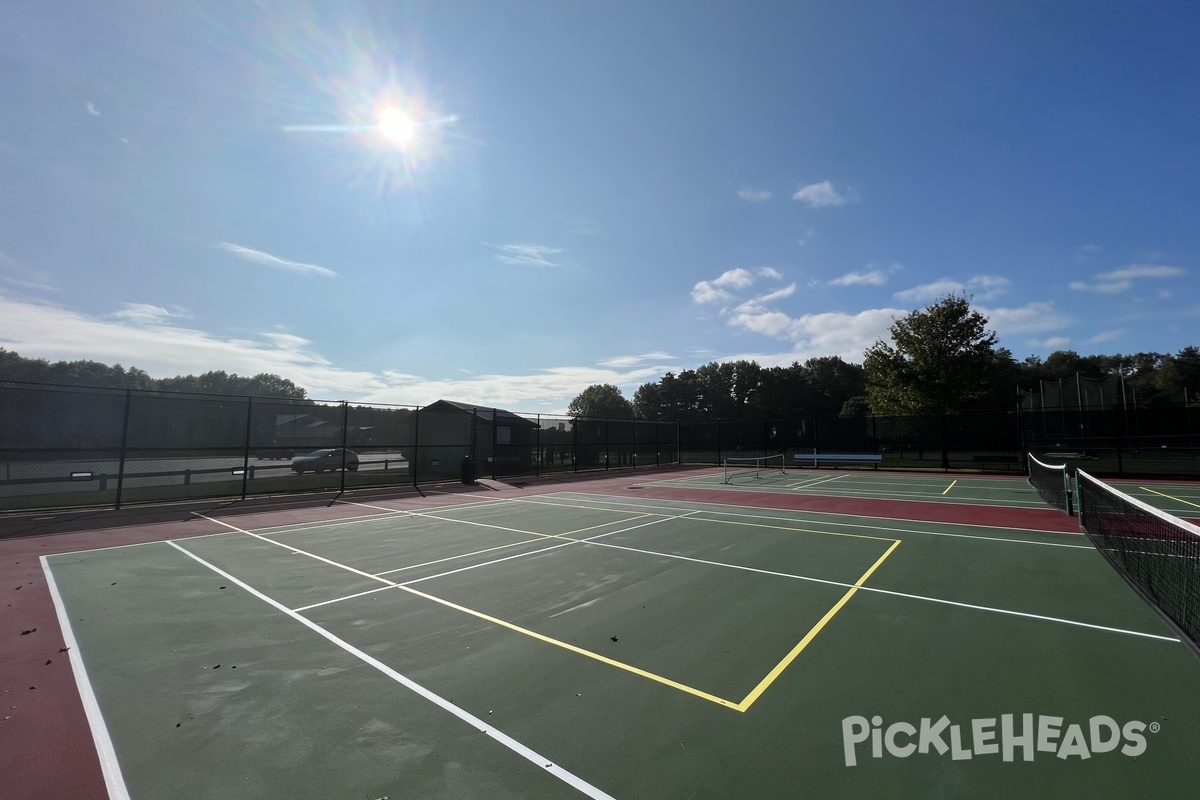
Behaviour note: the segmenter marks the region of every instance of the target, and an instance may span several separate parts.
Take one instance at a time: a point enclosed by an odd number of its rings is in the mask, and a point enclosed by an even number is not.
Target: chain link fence
[[[1084,463],[1095,474],[1200,477],[1200,410],[1194,405],[1028,408],[936,415],[778,418],[677,423],[528,414],[442,401],[424,407],[9,383],[0,383],[0,510],[76,507],[119,507],[124,504],[404,486],[460,480],[468,467],[473,476],[496,479],[681,464],[719,465],[723,458],[783,454],[794,464],[796,454],[831,453],[880,455],[882,468],[1023,473],[1025,452]]]

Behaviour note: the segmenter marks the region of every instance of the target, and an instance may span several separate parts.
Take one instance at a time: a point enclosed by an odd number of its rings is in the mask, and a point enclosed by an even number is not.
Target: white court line
[[[842,474],[823,478],[816,480],[808,480],[808,482],[790,485],[788,488],[794,491],[808,488],[840,479],[846,477],[846,475]]]
[[[595,542],[596,546],[625,550],[638,553],[773,576],[837,587],[857,590],[958,607],[1051,622],[1080,627],[1178,643],[1178,638],[1061,618],[967,603],[843,582],[768,570],[636,548],[604,542]]]
[[[862,591],[963,608],[1062,624],[1066,625],[1178,643],[1178,638],[1056,617],[955,601],[843,582],[732,564],[596,541],[601,538],[702,512],[697,510],[675,517],[666,518],[580,540],[578,542],[636,553],[773,576],[848,589],[853,588]],[[564,546],[565,544],[550,547],[440,574],[419,578],[396,586],[403,586],[529,555]],[[304,607],[296,611],[301,611],[321,605],[327,605],[371,593],[367,592]],[[513,502],[537,502],[524,499],[518,499]],[[373,591],[381,591],[391,587],[384,587]]]
[[[948,501],[940,497],[920,492],[904,492],[896,490],[873,489],[842,489],[832,493],[826,490],[818,490],[815,494],[857,499],[883,499],[901,502],[936,503],[946,504]],[[716,491],[753,491],[770,494],[799,491],[805,488],[764,486],[757,487],[688,482],[660,481],[646,484],[648,486],[661,486],[672,488],[702,489]],[[1030,500],[1026,501],[1009,499],[998,501],[992,498],[968,496],[958,496],[957,500],[949,502],[954,505],[968,505],[974,503],[991,508],[1006,508],[1025,509],[1048,508],[1042,500]],[[835,477],[849,477],[852,473],[844,473]]]
[[[530,551],[511,555],[496,559],[398,583],[388,581],[391,585],[378,588],[301,607],[293,610],[300,612],[323,606],[329,605],[394,588],[399,588],[430,580],[500,563],[518,558],[527,557],[581,543],[597,543],[597,539],[626,532],[667,521],[682,518],[698,512],[694,511],[672,517],[667,517],[582,539],[567,541]],[[542,535],[548,538],[557,538],[552,535]],[[445,520],[450,523],[456,520]]]
[[[829,525],[883,532],[945,537],[984,541],[1089,550],[1094,549],[1089,545],[1014,539],[1010,538],[896,527],[890,527],[816,519],[801,519],[760,514],[750,514],[712,510],[701,510],[700,513],[739,518],[758,519],[795,524]],[[622,503],[616,500],[590,499],[597,496],[586,495],[585,502],[607,502],[611,504],[643,509],[652,508],[674,511],[681,510],[675,507],[635,503]],[[533,497],[513,498],[515,503],[529,503],[568,508],[582,507],[565,502],[555,503],[538,500]],[[931,521],[923,524],[938,525],[948,525],[994,529],[998,527],[966,523],[946,523]],[[826,512],[798,512],[826,516],[855,516]],[[1029,529],[1011,528],[1016,531],[1028,530],[1035,533],[1056,533]],[[717,505],[724,508],[737,507],[694,502],[698,505]],[[553,498],[557,493],[540,496]],[[917,525],[918,521],[903,520]],[[894,521],[896,518],[879,518]]]
[[[381,510],[383,513],[340,519],[314,521],[306,523],[302,522],[256,529],[255,532],[265,535],[274,535],[300,532],[329,527],[381,520],[401,514],[418,515],[422,513],[442,512],[462,507],[478,506],[490,502],[509,502],[509,498],[494,500],[474,500],[456,504],[442,505],[421,509],[395,509],[353,501],[341,500],[335,501],[340,505],[356,506]],[[218,517],[208,517],[212,519],[221,519]]]
[[[307,627],[351,655],[357,658],[426,700],[434,704],[487,735],[523,758],[589,797],[599,800],[614,800],[610,795],[555,764],[535,751],[465,710],[433,692],[345,641],[329,631],[288,608],[172,541],[167,540],[170,545],[215,573],[236,584],[244,590]]]
[[[129,800],[129,796],[115,750],[91,683],[63,601],[45,555],[40,559],[59,622],[78,689],[92,735],[110,800]]]

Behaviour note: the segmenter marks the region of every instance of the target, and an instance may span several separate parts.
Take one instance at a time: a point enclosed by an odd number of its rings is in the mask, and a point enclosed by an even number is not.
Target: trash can
[[[475,463],[469,454],[463,458],[461,465],[461,483],[469,485],[476,483],[476,470]]]

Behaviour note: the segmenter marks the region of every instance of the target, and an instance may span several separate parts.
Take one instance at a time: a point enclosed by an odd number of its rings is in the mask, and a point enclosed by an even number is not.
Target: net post
[[[1066,501],[1066,513],[1070,516],[1075,516],[1074,499],[1074,492],[1072,482],[1072,478],[1069,470],[1065,469],[1063,474],[1064,486],[1064,490]]]

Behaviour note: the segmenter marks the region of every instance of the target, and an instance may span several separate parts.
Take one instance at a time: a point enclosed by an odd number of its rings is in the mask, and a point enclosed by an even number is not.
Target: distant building
[[[456,473],[464,456],[474,454],[479,475],[525,474],[532,471],[539,423],[502,409],[486,408],[464,403],[441,400],[420,409],[417,437],[423,471],[443,471]]]

